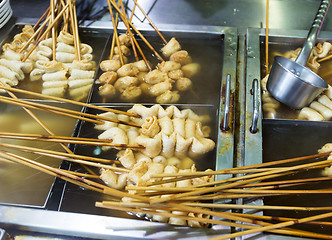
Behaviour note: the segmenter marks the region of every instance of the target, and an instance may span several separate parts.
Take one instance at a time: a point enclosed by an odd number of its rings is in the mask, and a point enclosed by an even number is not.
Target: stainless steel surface
[[[257,133],[258,129],[257,127],[259,119],[260,115],[261,117],[260,111],[260,107],[259,103],[260,103],[258,96],[259,87],[258,86],[259,84],[258,79],[254,79],[252,82],[252,87],[251,92],[253,96],[253,110],[252,123],[250,129],[251,132],[253,133]]]
[[[6,240],[7,239],[6,232],[5,230],[0,228],[0,240]]]
[[[250,129],[254,113],[253,110],[254,100],[250,90],[252,89],[252,81],[255,79],[261,79],[260,70],[261,69],[256,66],[260,66],[260,51],[259,40],[257,43],[257,31],[261,30],[248,29],[246,35],[246,80],[245,85],[246,89],[245,94],[246,99],[245,114],[245,121],[244,160],[245,165],[257,164],[262,162],[262,117],[258,118],[257,127],[257,132],[253,133]],[[258,88],[257,95],[258,102],[257,104],[261,105],[261,86],[262,85],[258,84]]]
[[[305,42],[298,56],[295,61],[279,56],[275,57],[267,82],[267,88],[271,95],[281,102],[295,109],[300,109],[308,105],[324,90],[328,87],[327,83],[319,76],[305,67],[306,64],[314,46],[318,34],[329,6],[329,0],[322,0],[321,4],[309,32]]]
[[[230,107],[231,89],[231,85],[230,87],[231,81],[231,75],[228,74],[226,77],[226,81],[225,96],[225,103],[223,115],[222,129],[225,131],[228,131],[229,129],[229,123]]]

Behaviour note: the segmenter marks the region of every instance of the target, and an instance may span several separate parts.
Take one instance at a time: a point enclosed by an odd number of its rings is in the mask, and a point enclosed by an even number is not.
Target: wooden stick
[[[274,174],[289,172],[295,170],[297,170],[313,166],[332,163],[332,160],[326,160],[324,161],[316,162],[308,164],[304,164],[291,167],[281,170],[275,170],[254,174],[248,175],[240,177],[232,178],[234,181],[234,179],[238,180],[247,179],[242,181],[235,182],[228,184],[218,186],[209,188],[201,189],[189,192],[179,194],[160,198],[158,199],[153,199],[149,202],[152,203],[158,203],[183,197],[187,196],[198,195],[204,194],[210,192],[214,192],[222,190],[231,188],[253,182],[262,180],[261,178],[262,176],[265,180],[266,178],[264,177],[269,177]]]
[[[86,145],[105,146],[120,148],[127,148],[140,149],[145,148],[142,146],[130,145],[124,144],[120,144],[112,143],[111,140],[103,139],[105,140],[99,139],[92,139],[72,137],[61,136],[49,135],[31,134],[13,133],[12,133],[0,132],[0,138],[14,139],[25,140],[29,140],[49,142],[65,143],[80,144]]]
[[[154,174],[150,176],[154,178],[166,177],[170,177],[189,176],[197,176],[195,177],[202,176],[214,175],[225,174],[231,174],[235,172],[235,170],[238,170],[251,169],[270,166],[288,163],[294,162],[311,159],[324,157],[328,156],[331,152],[325,152],[327,153],[322,153],[305,156],[281,160],[273,161],[259,164],[249,165],[240,167],[225,169],[216,171],[190,172],[162,174]]]
[[[80,41],[78,29],[77,17],[75,1],[77,0],[74,0],[73,3],[73,7],[74,23],[74,31],[75,29],[74,39],[76,43],[77,49],[77,60],[80,61],[81,61],[81,52],[80,45],[81,47]]]
[[[40,23],[49,12],[50,8],[50,5],[35,24],[33,27],[34,31]]]
[[[129,24],[145,43],[156,56],[163,62],[164,61],[162,57],[158,54],[152,46],[145,38],[136,28],[131,22],[128,22]],[[107,0],[110,1],[113,6],[118,12],[121,18],[124,22],[126,21],[126,17],[124,16],[114,0]]]
[[[265,40],[265,60],[266,70],[266,74],[269,74],[269,63],[268,59],[269,53],[269,0],[266,0],[266,23]]]
[[[62,16],[64,12],[69,5],[67,4],[57,16],[54,20],[47,28],[41,36],[41,39],[47,35],[47,34],[57,22]],[[22,62],[24,62],[28,59],[31,54],[35,49],[38,45],[40,41],[39,40],[35,42],[33,47],[30,50],[25,56],[22,60]]]
[[[52,113],[59,115],[68,117],[80,120],[90,122],[97,124],[104,124],[105,122],[92,119],[70,114],[64,112],[71,111],[71,110],[64,109],[63,108],[61,112],[57,110],[53,110],[50,108],[54,108],[54,107],[47,105],[42,104],[28,101],[16,99],[8,98],[9,97],[0,96],[0,101],[3,102],[15,105],[32,109],[34,109],[47,112]],[[80,114],[82,112],[75,112]]]
[[[132,38],[133,36],[132,34],[128,36],[130,36],[130,39],[133,51],[136,61],[139,61],[139,57],[138,57],[134,41]],[[136,7],[136,5],[133,6],[135,7],[133,7],[129,21],[132,22],[132,18],[133,18]],[[123,4],[122,3],[121,5],[123,12],[124,10]],[[129,30],[131,29],[128,30],[127,28],[127,34],[129,34]]]
[[[120,61],[121,65],[124,65],[124,62],[122,54],[121,47],[117,31],[117,25],[115,25],[115,22],[113,14],[112,7],[109,1],[109,0],[107,1],[109,10],[111,16],[111,20],[113,25],[113,35],[117,45],[119,54]]]
[[[135,4],[135,6],[137,6],[143,14],[147,20],[148,20],[150,24],[155,30],[160,37],[166,45],[168,43],[164,37],[161,33],[157,28],[155,25],[145,12],[137,2],[136,0],[133,0]]]
[[[56,39],[55,26],[53,26],[52,29],[52,55],[54,62],[56,59]],[[55,9],[54,0],[51,0],[50,3],[51,17],[51,21],[53,22],[55,18]]]
[[[33,34],[29,39],[22,47],[18,52],[18,53],[22,53],[22,51],[30,45],[30,44],[41,31],[47,23],[51,17],[52,16],[47,16],[45,20],[42,24]]]
[[[103,190],[109,188],[109,187],[103,185],[83,178],[81,178],[72,174],[64,172],[62,170],[50,167],[44,164],[19,156],[12,153],[1,151],[0,152],[0,157],[19,163],[35,168],[35,169],[57,177],[64,176],[80,182],[82,182],[95,187],[99,188],[99,190]],[[51,171],[52,173],[49,172]]]
[[[135,127],[140,127],[140,126],[134,123],[126,122],[98,115],[91,114],[83,112],[76,111],[57,107],[45,104],[29,101],[17,99],[13,99],[8,97],[0,96],[0,101],[1,101],[12,104],[27,107],[31,107],[38,110],[55,113],[56,114],[65,116],[77,119],[94,123],[99,124],[105,124],[105,122],[103,121],[108,121],[120,124],[122,124]],[[101,121],[93,120],[94,119],[105,120]],[[85,117],[80,117],[83,116]]]
[[[243,213],[231,213],[238,216],[243,216],[249,218],[264,220],[269,221],[285,221],[296,220],[295,218],[281,217],[270,216],[264,215],[247,214]],[[311,222],[302,223],[305,224],[315,225],[328,226],[332,226],[332,222],[315,221],[311,221]]]
[[[123,12],[124,17],[125,15],[125,19],[123,19],[123,21],[127,29],[127,31],[129,35],[131,43],[133,47],[134,54],[136,54],[137,55],[135,46],[136,46],[142,57],[145,63],[149,70],[150,71],[152,71],[152,69],[140,46],[133,34],[130,28],[130,26],[128,18],[126,18],[125,10],[124,9],[123,2],[121,1],[119,1]],[[138,61],[138,56],[136,56],[135,57]]]
[[[61,169],[65,172],[67,172],[80,177],[91,178],[95,179],[99,179],[99,176],[95,175],[94,175],[83,173],[73,171]]]
[[[240,187],[246,188],[249,187],[255,187],[272,186],[276,186],[292,184],[299,183],[306,183],[315,182],[332,180],[332,176],[330,176],[326,177],[312,178],[302,179],[286,180],[280,181],[264,182],[249,184]]]
[[[231,239],[237,237],[255,233],[259,232],[268,231],[266,230],[276,229],[284,227],[291,226],[295,224],[303,223],[322,219],[327,218],[332,216],[332,212],[328,212],[330,213],[321,214],[309,217],[289,221],[271,225],[257,228],[240,232],[230,234],[219,237],[212,238],[209,240],[216,240]],[[332,239],[332,236],[330,236],[330,239]]]
[[[56,97],[38,93],[33,92],[21,89],[14,88],[3,86],[5,85],[0,85],[0,89],[3,89],[9,91],[21,93],[43,98],[48,99],[65,102],[81,106],[95,109],[107,112],[112,112],[117,114],[121,114],[133,117],[140,118],[142,117],[137,114],[133,113],[128,113],[128,112],[99,106],[85,103],[67,99],[63,98]]]
[[[209,219],[197,217],[192,217],[181,215],[173,214],[168,212],[164,212],[148,210],[139,209],[135,208],[131,208],[118,206],[118,204],[114,204],[107,202],[96,202],[96,207],[108,208],[111,209],[128,212],[137,212],[145,214],[154,215],[156,215],[168,217],[174,217],[183,219],[188,220],[198,221],[198,222],[215,224],[225,226],[236,227],[240,228],[253,229],[257,228],[256,226],[245,224],[238,223],[219,220]],[[313,236],[317,237],[317,235],[313,233],[298,230],[288,229],[276,229],[274,230],[269,230],[270,232],[282,234],[287,234],[297,236],[313,237]],[[320,237],[324,239],[330,239],[328,235],[321,235],[318,237]]]
[[[115,34],[113,34],[112,39],[111,48],[110,52],[109,59],[113,59],[114,53],[114,49],[116,41],[115,38]],[[118,24],[118,13],[116,13],[115,22],[116,27]]]
[[[317,60],[318,63],[320,63],[320,62],[332,59],[332,54],[330,55],[325,57]]]
[[[61,153],[54,151],[42,149],[38,149],[34,148],[21,146],[17,145],[13,147],[7,145],[12,145],[10,144],[4,144],[0,143],[0,146],[17,149],[22,151],[31,152],[42,155],[46,156],[50,156],[56,158],[73,162],[90,166],[98,167],[99,168],[110,169],[114,171],[123,172],[128,172],[131,170],[123,168],[115,167],[114,167],[110,165],[106,165],[101,163],[100,162],[96,163],[90,161],[80,160],[80,157],[76,157],[75,154],[74,157],[69,157],[68,158],[65,153]],[[66,156],[66,157],[62,157],[63,155]],[[72,155],[74,155],[73,154],[69,154]]]
[[[63,152],[59,152],[45,149],[42,149],[24,146],[12,144],[2,143],[0,143],[1,148],[2,147],[24,151],[43,154],[47,155],[58,156],[64,157],[62,158],[65,160],[71,158],[90,161],[95,162],[109,164],[115,163],[117,164],[121,163],[117,160],[112,160],[97,158],[81,155],[67,153]]]
[[[305,211],[331,211],[332,207],[308,207],[288,206],[280,206],[260,205],[251,205],[231,204],[226,204],[206,203],[188,203],[185,202],[181,204],[183,204],[189,206],[196,207],[211,208],[232,209],[248,209],[269,210],[284,210]]]

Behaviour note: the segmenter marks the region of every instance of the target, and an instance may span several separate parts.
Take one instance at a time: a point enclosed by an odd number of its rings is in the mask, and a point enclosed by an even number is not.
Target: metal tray
[[[224,227],[214,226],[209,229],[194,229],[186,227],[176,227],[158,223],[126,218],[94,208],[94,202],[99,196],[89,194],[84,190],[62,182],[58,178],[54,183],[48,199],[43,209],[32,209],[16,206],[0,205],[0,226],[22,229],[29,231],[45,232],[55,234],[60,232],[69,236],[87,237],[108,239],[113,238],[122,239],[126,238],[139,239],[143,238],[166,239],[177,239],[187,233],[198,239],[206,239],[224,232]],[[209,92],[200,91],[205,100],[194,102],[183,102],[178,105],[185,109],[191,107],[208,111],[211,115],[215,132],[213,137],[217,142],[215,151],[209,155],[213,160],[209,166],[219,169],[232,167],[234,159],[234,141],[235,123],[234,114],[235,110],[236,72],[237,48],[237,30],[233,28],[208,26],[164,25],[158,28],[172,35],[197,37],[199,42],[204,45],[203,39],[215,38],[212,41],[217,51],[222,51],[222,55],[217,61],[210,64],[217,68],[212,70],[217,72],[212,73],[215,77]],[[72,131],[74,135],[79,132],[83,134],[90,134],[88,125],[79,123]],[[227,128],[223,130],[224,114],[226,100],[230,102]],[[122,103],[109,103],[109,105],[119,108],[127,106]],[[147,25],[139,26],[141,31],[151,31]],[[231,75],[231,80],[226,88],[226,74]],[[92,98],[95,92],[90,92],[88,103]],[[109,25],[104,28],[99,26],[98,29],[109,29]],[[209,101],[207,95],[212,96]],[[229,88],[228,94],[224,91]],[[76,148],[78,152],[83,149]],[[25,220],[28,215],[30,220]],[[229,95],[229,99],[224,98]]]
[[[187,103],[210,104],[219,104],[220,98],[219,91],[222,83],[221,79],[223,68],[225,41],[225,34],[207,32],[203,33],[198,31],[171,31],[162,31],[163,36],[167,39],[171,39],[171,37],[175,37],[181,45],[182,49],[188,51],[194,63],[199,63],[201,68],[198,74],[191,78],[193,86],[192,89],[184,92],[178,92],[181,96],[177,104]],[[102,85],[95,83],[92,95],[89,101],[92,103],[116,103],[114,102],[121,103],[122,102],[119,96],[108,99],[99,95],[98,88]],[[149,31],[145,30],[141,32],[155,49],[159,52],[164,45],[162,41],[155,31]],[[160,61],[152,53],[152,52],[139,37],[138,41],[149,62],[151,62],[152,66],[156,66]],[[110,52],[113,36],[110,36],[103,53],[102,60],[108,60]],[[142,95],[136,102],[145,103],[154,103],[156,98]],[[96,80],[104,72],[98,67]],[[128,58],[129,62],[134,62],[136,61],[132,53]]]

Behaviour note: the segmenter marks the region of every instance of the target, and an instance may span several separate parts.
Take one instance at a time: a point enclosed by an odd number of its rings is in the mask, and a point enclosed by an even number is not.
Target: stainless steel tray
[[[112,237],[120,239],[125,238],[139,239],[143,238],[164,239],[178,239],[182,234],[189,233],[197,239],[206,239],[224,232],[224,227],[217,226],[207,229],[193,229],[186,227],[173,227],[168,225],[139,220],[125,219],[121,217],[99,216],[102,215],[114,215],[105,213],[99,212],[93,207],[96,196],[87,195],[75,212],[73,205],[77,203],[72,201],[81,201],[80,196],[84,195],[85,191],[81,189],[77,189],[76,199],[70,199],[70,204],[66,205],[66,198],[71,188],[68,183],[64,189],[56,180],[53,185],[52,190],[44,209],[35,209],[16,206],[8,206],[8,204],[0,204],[0,226],[11,227],[32,231],[54,233],[60,233],[71,236],[99,238],[108,239]],[[184,108],[194,107],[209,110],[214,122],[214,126],[215,130],[214,137],[217,141],[217,145],[215,150],[211,155],[214,160],[212,164],[216,169],[228,168],[233,166],[234,154],[234,141],[235,123],[234,114],[236,106],[235,100],[236,82],[237,38],[237,30],[234,28],[209,26],[166,25],[158,27],[162,31],[166,31],[172,34],[183,36],[199,36],[198,38],[204,39],[212,37],[217,50],[222,52],[221,58],[216,62],[211,63],[216,67],[217,72],[213,84],[213,89],[212,93],[201,93],[211,95],[213,100],[205,100],[201,102],[188,103],[183,102],[179,105]],[[224,105],[226,95],[230,96],[230,112],[228,126],[227,130],[221,128],[224,118]],[[231,81],[229,86],[230,92],[225,95],[227,73],[231,75]],[[73,132],[82,127],[82,134],[86,129],[84,124],[78,124]],[[145,31],[150,31],[148,25],[140,26],[140,30]],[[110,103],[116,107],[124,107],[123,103]],[[26,216],[30,216],[30,220],[26,221]],[[108,29],[109,25],[106,28],[98,27],[103,30]],[[63,200],[61,205],[59,205],[63,195]],[[93,96],[93,91],[90,96]]]

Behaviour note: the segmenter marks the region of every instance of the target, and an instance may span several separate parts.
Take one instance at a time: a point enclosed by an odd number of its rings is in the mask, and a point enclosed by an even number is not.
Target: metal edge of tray
[[[150,238],[149,235],[154,239],[172,239],[176,239],[189,233],[194,235],[196,239],[205,239],[228,232],[228,228],[224,228],[221,226],[213,226],[212,228],[204,229],[185,227],[171,226],[167,224],[149,222],[140,220],[134,220],[85,214],[53,211],[48,211],[39,209],[18,207],[19,206],[8,206],[0,204],[0,226],[7,228],[15,228],[26,231],[32,231],[56,234],[64,234],[70,236],[107,239],[111,236],[119,239],[130,238],[135,239]],[[233,27],[203,26],[174,25],[164,25],[159,28],[161,30],[171,30],[175,32],[189,31],[199,33],[211,33],[225,35],[225,48],[222,71],[222,82],[228,73],[232,75],[231,92],[235,92],[237,45],[237,29]],[[218,138],[222,143],[217,145],[218,156],[217,157],[216,169],[233,167],[233,160],[234,142],[233,133],[222,133],[218,132]],[[108,21],[107,24],[93,24],[87,28],[100,29],[105,29],[105,26],[111,29]],[[28,19],[17,19],[16,24],[33,24],[36,20]],[[224,108],[220,103],[219,111],[223,112]],[[148,28],[145,24],[145,27],[140,26],[140,29]],[[218,126],[220,125],[221,117],[218,120]],[[228,160],[227,164],[224,159]]]
[[[260,100],[261,100],[260,94],[261,90],[260,83],[260,68],[256,68],[260,65],[260,54],[259,37],[260,29],[252,29],[248,28],[246,36],[246,79],[245,83],[246,85],[245,96],[246,100],[245,123],[245,135],[244,158],[244,165],[250,165],[255,164],[262,163],[262,114],[260,106],[261,106]],[[252,133],[250,129],[252,124],[253,118],[253,109],[254,101],[252,93],[252,87],[254,79],[258,79],[258,96],[257,100],[259,105],[259,113],[257,125],[257,133]]]

